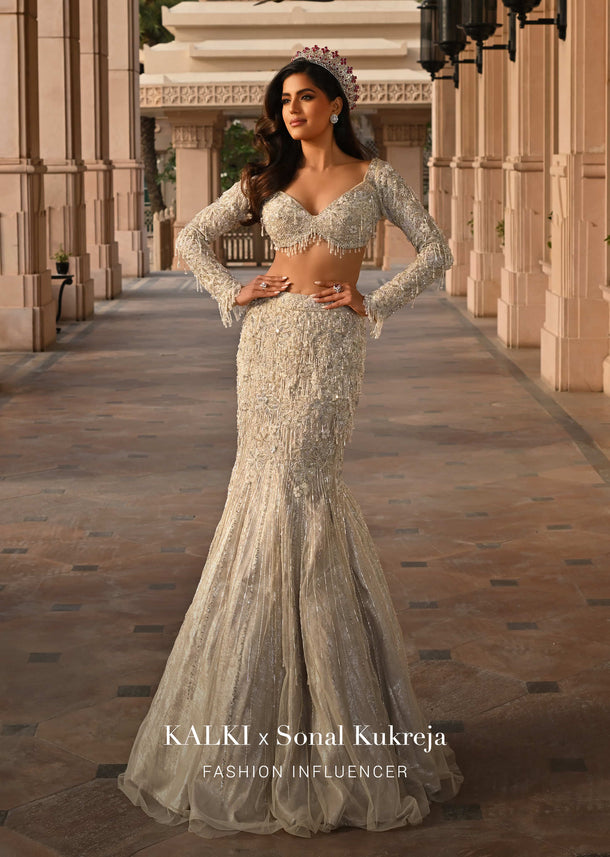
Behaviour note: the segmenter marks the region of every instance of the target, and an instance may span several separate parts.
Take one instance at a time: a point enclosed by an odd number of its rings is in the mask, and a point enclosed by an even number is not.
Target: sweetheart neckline
[[[366,183],[373,164],[378,158],[372,158],[362,180],[341,194],[325,206],[321,211],[316,214],[312,214],[301,202],[291,195],[282,190],[278,191],[278,193],[282,194],[292,200],[306,213],[312,218],[316,218],[320,216],[328,210],[333,205],[347,195],[361,186]]]

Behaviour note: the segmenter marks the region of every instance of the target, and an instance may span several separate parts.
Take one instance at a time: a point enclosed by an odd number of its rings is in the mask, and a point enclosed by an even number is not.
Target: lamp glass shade
[[[462,26],[469,37],[475,41],[480,42],[484,41],[490,37],[495,31],[497,27],[497,0],[462,0]]]
[[[438,43],[445,54],[450,57],[456,57],[464,48],[467,41],[467,37],[465,32],[461,25],[462,17],[462,5],[461,0],[438,0]]]
[[[427,72],[434,75],[444,67],[446,61],[445,56],[438,45],[437,39],[438,31],[437,7],[436,0],[423,0],[422,4],[418,7],[421,12],[420,45],[420,57],[418,61]]]

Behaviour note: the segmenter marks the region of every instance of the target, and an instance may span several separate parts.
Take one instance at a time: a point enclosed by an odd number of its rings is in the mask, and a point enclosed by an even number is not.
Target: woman
[[[315,46],[299,52],[270,82],[256,133],[266,159],[245,169],[242,178],[181,231],[175,248],[196,274],[197,284],[216,298],[224,324],[244,315],[237,358],[238,448],[225,505],[200,582],[118,786],[159,823],[187,825],[204,838],[240,832],[270,833],[282,829],[301,837],[345,825],[380,830],[420,823],[431,802],[455,796],[463,779],[442,733],[432,733],[412,691],[401,632],[377,555],[359,507],[341,478],[343,450],[350,434],[364,366],[366,324],[377,337],[384,318],[442,275],[453,261],[444,237],[402,178],[383,160],[365,161],[352,129],[349,112],[359,95],[354,75],[337,53]],[[208,245],[239,222],[260,220],[277,249],[271,269],[242,286],[215,260]],[[370,295],[359,294],[357,282],[364,251],[381,217],[388,217],[402,228],[419,253],[412,265]]]

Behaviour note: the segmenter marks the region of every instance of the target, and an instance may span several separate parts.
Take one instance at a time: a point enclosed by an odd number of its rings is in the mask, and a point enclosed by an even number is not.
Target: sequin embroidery
[[[438,279],[452,266],[454,260],[445,236],[402,177],[388,162],[376,158],[371,161],[364,179],[332,202],[316,215],[311,214],[295,199],[283,191],[278,191],[263,206],[261,221],[276,250],[291,253],[301,253],[314,243],[326,242],[331,253],[341,254],[365,247],[372,236],[379,219],[387,218],[402,230],[417,252],[417,257],[402,271],[363,299],[373,337],[379,337],[384,319],[404,305],[412,303],[421,292]],[[210,205],[197,214],[178,236],[176,250],[195,274],[198,291],[206,290],[216,299],[224,326],[230,326],[233,316],[240,318],[246,309],[235,304],[235,297],[242,286],[215,257],[211,249],[212,242],[245,218],[248,210],[248,201],[238,181]]]

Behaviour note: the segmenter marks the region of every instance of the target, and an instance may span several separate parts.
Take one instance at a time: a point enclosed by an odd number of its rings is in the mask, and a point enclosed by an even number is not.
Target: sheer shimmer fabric
[[[178,634],[150,709],[139,729],[119,788],[149,815],[165,825],[187,824],[190,831],[208,838],[245,831],[263,834],[281,830],[304,837],[346,825],[376,831],[420,823],[434,802],[456,795],[463,779],[451,748],[443,744],[372,743],[372,735],[428,733],[428,722],[413,693],[402,635],[379,559],[358,505],[342,479],[343,451],[350,436],[364,368],[367,321],[346,306],[329,310],[306,295],[285,293],[251,302],[245,311],[237,356],[238,446],[225,504],[197,590]],[[237,744],[222,739],[225,726],[233,727]],[[316,734],[334,736],[334,743],[319,743]]]

